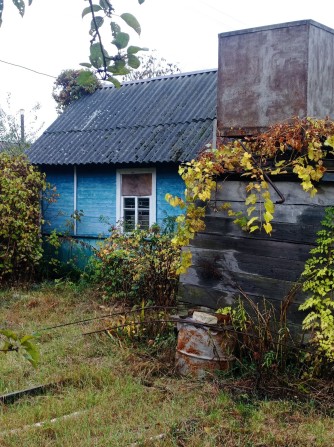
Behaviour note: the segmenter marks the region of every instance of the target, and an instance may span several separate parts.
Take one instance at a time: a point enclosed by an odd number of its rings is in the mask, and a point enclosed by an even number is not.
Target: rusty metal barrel
[[[228,370],[234,358],[233,351],[235,344],[235,336],[229,325],[221,328],[215,327],[219,330],[214,330],[215,326],[202,324],[195,319],[191,317],[184,318],[176,317],[178,333],[178,339],[176,351],[175,362],[176,371],[182,375],[189,375],[196,378],[203,378],[209,373],[213,373],[218,370]]]

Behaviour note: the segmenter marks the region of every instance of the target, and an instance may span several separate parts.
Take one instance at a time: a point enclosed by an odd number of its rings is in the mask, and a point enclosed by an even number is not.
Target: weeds
[[[128,447],[132,445],[173,447],[177,446],[196,447],[236,446],[297,447],[332,447],[334,419],[319,412],[317,404],[298,403],[294,401],[260,401],[251,395],[246,385],[240,394],[227,393],[222,390],[224,380],[196,381],[175,377],[173,373],[173,332],[155,338],[151,345],[144,335],[143,342],[128,343],[127,336],[109,338],[105,333],[83,338],[81,332],[98,329],[100,321],[90,322],[42,332],[38,342],[41,353],[41,363],[36,371],[29,364],[7,356],[1,358],[0,371],[2,393],[54,381],[63,381],[59,385],[40,396],[23,397],[11,405],[0,405],[0,445],[6,447],[21,445],[27,447],[63,446],[72,447],[77,445],[81,447],[102,446]],[[58,283],[56,287],[48,283],[29,291],[8,290],[5,295],[10,298],[10,304],[2,307],[2,315],[13,327],[23,329],[27,332],[66,322],[99,316],[107,311],[94,298],[93,290],[79,291],[72,284]],[[33,426],[39,422],[46,422],[40,426]]]

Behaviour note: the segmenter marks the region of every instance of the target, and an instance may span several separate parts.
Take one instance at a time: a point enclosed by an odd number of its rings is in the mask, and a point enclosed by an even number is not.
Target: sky
[[[70,68],[80,68],[79,63],[88,61],[89,49],[89,16],[82,19],[81,12],[88,4],[87,0],[33,0],[32,5],[26,8],[25,17],[21,18],[11,0],[5,0],[3,23],[0,29],[0,106],[7,110],[6,99],[8,92],[11,96],[11,113],[18,115],[20,109],[25,109],[25,119],[27,126],[36,130],[41,127],[40,132],[49,126],[57,116],[52,93],[54,79],[62,70]],[[312,19],[334,29],[334,8],[330,0],[281,0],[277,2],[265,0],[169,0],[147,0],[140,6],[137,0],[113,0],[116,13],[130,12],[135,15],[141,24],[142,32],[139,39],[132,34],[132,44],[156,50],[157,54],[171,62],[178,64],[182,72],[187,72],[205,69],[216,68],[218,64],[218,33],[298,20]],[[41,106],[37,120],[31,110],[38,102]],[[44,74],[39,74],[10,65],[4,62],[23,66]]]

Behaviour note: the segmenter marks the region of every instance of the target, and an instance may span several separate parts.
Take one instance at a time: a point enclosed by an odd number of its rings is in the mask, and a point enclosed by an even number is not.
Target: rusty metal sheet
[[[178,324],[178,340],[176,352],[176,371],[182,375],[190,375],[197,378],[203,378],[208,372],[212,373],[217,370],[228,370],[233,360],[233,351],[235,343],[235,336],[229,331],[225,331],[213,332],[210,328],[194,326],[189,318],[187,323]]]

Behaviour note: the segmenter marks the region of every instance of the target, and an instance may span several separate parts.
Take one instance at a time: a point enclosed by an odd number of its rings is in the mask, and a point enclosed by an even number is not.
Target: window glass
[[[152,221],[152,213],[155,213],[155,208],[152,209],[155,198],[152,197],[153,193],[153,185],[152,185],[154,174],[150,173],[133,172],[129,172],[121,173],[120,178],[120,202],[121,206],[120,213],[120,219],[122,219],[124,231],[132,231],[138,226],[143,229],[148,229]]]
[[[139,225],[141,229],[148,229],[149,227],[149,210],[138,210],[138,225]]]
[[[140,208],[149,209],[150,203],[150,199],[148,198],[139,198],[138,201],[138,207]]]
[[[135,198],[124,198],[124,208],[135,208]]]
[[[136,225],[136,221],[135,210],[132,210],[124,209],[124,231],[131,231],[135,229]]]
[[[150,198],[136,197],[123,197],[123,213],[124,227],[124,231],[131,231],[135,229],[139,225],[143,229],[148,229],[150,225]]]

